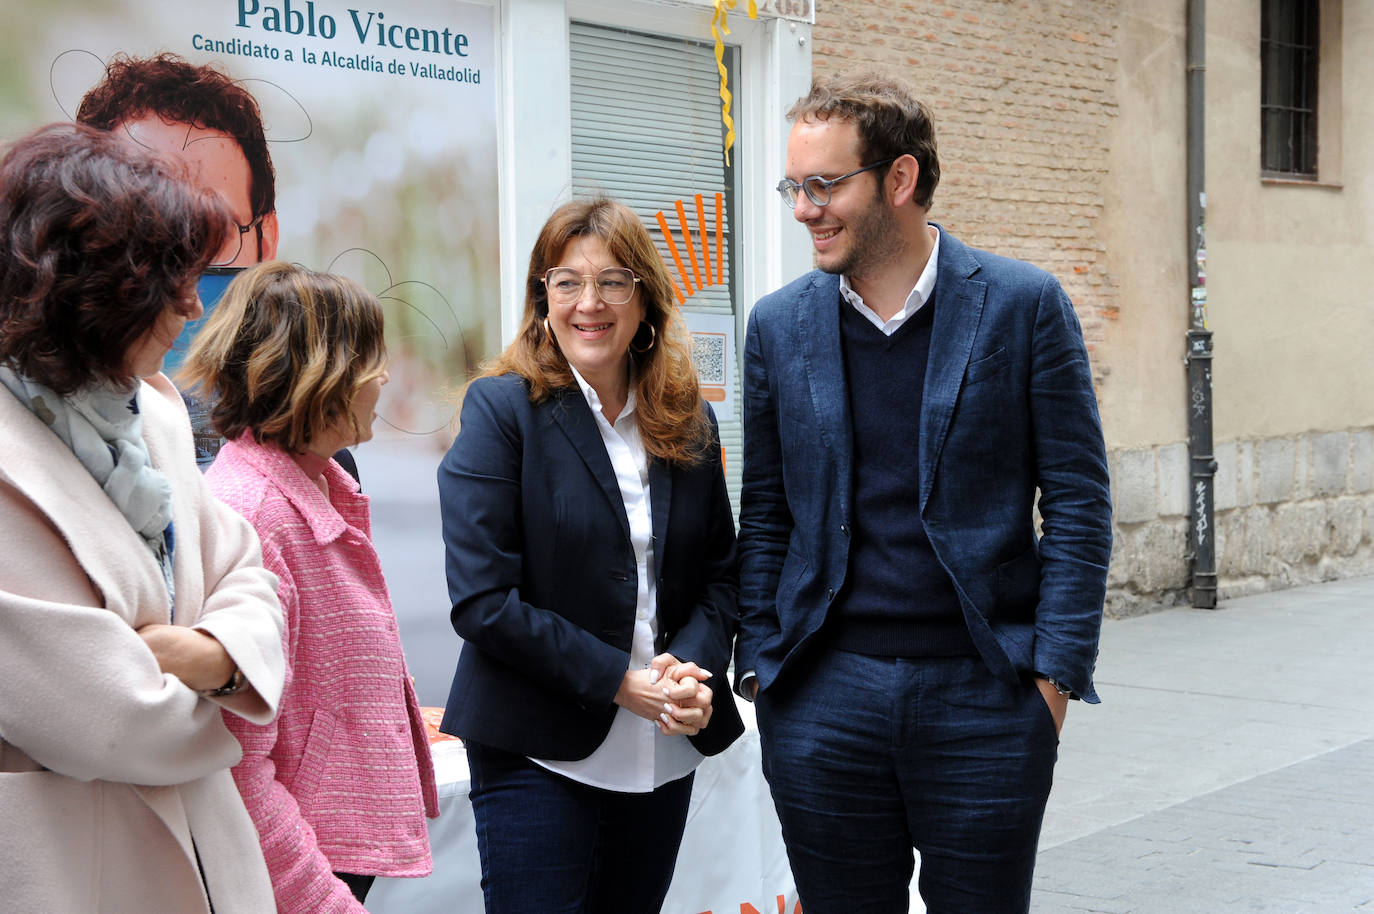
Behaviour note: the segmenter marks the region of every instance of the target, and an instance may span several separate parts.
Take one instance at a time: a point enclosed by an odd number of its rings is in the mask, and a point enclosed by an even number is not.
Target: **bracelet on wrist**
[[[202,690],[198,693],[204,697],[211,698],[223,697],[235,694],[243,690],[246,684],[246,680],[241,670],[236,666],[229,680],[223,685],[215,689]]]

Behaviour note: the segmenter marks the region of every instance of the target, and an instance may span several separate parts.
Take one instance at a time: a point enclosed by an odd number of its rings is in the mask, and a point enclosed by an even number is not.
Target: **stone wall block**
[[[1188,534],[1186,521],[1181,519],[1150,524],[1133,533],[1133,550],[1134,582],[1141,591],[1149,592],[1187,587],[1189,582],[1189,567],[1187,559]]]
[[[1130,589],[1145,593],[1155,592],[1167,586],[1166,582],[1172,580],[1185,582],[1174,586],[1185,586],[1187,570],[1186,553],[1187,546],[1186,531],[1179,522],[1168,522],[1160,521],[1133,529],[1127,537],[1129,553],[1127,564]],[[1170,528],[1179,524],[1179,540],[1171,541]],[[1170,567],[1177,565],[1174,574],[1169,573]]]
[[[1374,491],[1374,429],[1360,429],[1351,434],[1350,492],[1357,494]]]
[[[1329,496],[1341,494],[1345,491],[1349,464],[1349,435],[1345,432],[1333,432],[1315,435],[1312,439],[1311,484],[1312,493],[1316,496]]]
[[[1305,556],[1314,553],[1313,542],[1321,535],[1311,529],[1312,513],[1305,509],[1314,503],[1283,503],[1274,510],[1270,541],[1271,545],[1270,552],[1275,558],[1288,565],[1299,565]]]
[[[1297,513],[1299,529],[1300,545],[1304,559],[1315,559],[1320,557],[1327,547],[1329,540],[1327,524],[1329,502],[1313,500],[1299,504]]]
[[[1271,544],[1272,516],[1270,510],[1263,507],[1255,506],[1245,510],[1244,517],[1245,538],[1243,547],[1242,568],[1245,574],[1263,574],[1267,570]]]
[[[1233,510],[1216,513],[1215,540],[1217,571],[1220,576],[1234,576],[1241,573],[1244,537],[1244,519],[1243,512]]]
[[[1261,440],[1258,446],[1258,479],[1256,501],[1263,504],[1288,501],[1293,496],[1295,476],[1295,441],[1285,438]]]
[[[1311,444],[1311,437],[1303,435],[1297,438],[1294,445],[1295,451],[1294,484],[1291,500],[1300,501],[1310,497],[1311,493],[1309,471]]]
[[[1341,556],[1352,556],[1358,549],[1364,536],[1364,508],[1359,498],[1345,497],[1330,502],[1327,514],[1327,525],[1330,551]]]
[[[1137,523],[1154,520],[1158,516],[1156,492],[1156,474],[1154,453],[1152,449],[1120,450],[1114,463],[1116,474],[1112,479],[1112,488],[1115,499],[1115,515],[1117,522],[1122,524]]]
[[[1186,443],[1178,443],[1160,447],[1157,452],[1158,466],[1158,514],[1162,517],[1187,515],[1189,511],[1189,493],[1192,487],[1191,482],[1190,462]]]
[[[1237,481],[1238,459],[1236,442],[1223,442],[1214,446],[1214,456],[1218,467],[1214,480],[1214,504],[1217,513],[1237,507]]]
[[[1241,507],[1246,507],[1254,504],[1255,493],[1254,450],[1253,442],[1247,441],[1241,441],[1236,444],[1237,461],[1236,474],[1236,506]]]
[[[1118,548],[1122,551],[1126,569],[1126,578],[1133,585],[1134,589],[1143,590],[1143,584],[1145,568],[1145,561],[1143,540],[1145,531],[1143,527],[1136,527],[1118,537],[1119,543]]]

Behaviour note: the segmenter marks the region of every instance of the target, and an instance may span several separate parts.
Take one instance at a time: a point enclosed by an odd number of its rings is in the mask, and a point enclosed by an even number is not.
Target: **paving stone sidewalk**
[[[1103,705],[1071,708],[1041,844],[1032,908],[1038,914],[1102,912],[1113,914],[1215,914],[1222,911],[1291,914],[1374,911],[1374,576],[1227,601],[1217,611],[1175,610],[1105,624],[1097,678]]]
[[[1220,912],[1259,912],[1285,914],[1374,911],[1374,739],[1366,741],[1203,796],[1042,852],[1033,908],[1037,912],[1103,912],[1107,914],[1216,914]]]

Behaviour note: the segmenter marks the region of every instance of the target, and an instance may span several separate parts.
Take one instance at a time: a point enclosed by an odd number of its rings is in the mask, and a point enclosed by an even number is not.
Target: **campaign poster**
[[[0,36],[0,140],[9,141],[44,123],[74,119],[81,103],[119,54],[142,60],[168,51],[192,64],[218,67],[257,101],[275,174],[276,257],[316,270],[338,272],[357,280],[378,297],[385,309],[390,378],[379,403],[374,439],[355,452],[364,492],[371,497],[373,538],[381,557],[422,703],[442,705],[460,643],[449,626],[434,469],[453,436],[456,397],[479,363],[501,348],[498,241],[496,10],[493,5],[459,0],[201,0],[190,4],[153,0],[46,0],[15,8]],[[243,263],[256,259],[262,225],[245,215]],[[211,280],[232,278],[233,266],[202,284],[202,299],[212,299]]]
[[[0,39],[5,94],[0,104],[0,134],[6,141],[46,122],[73,119],[84,95],[101,80],[106,64],[118,53],[141,58],[169,51],[194,64],[215,64],[257,100],[276,174],[277,258],[356,278],[383,301],[392,375],[381,402],[378,435],[429,438],[433,449],[446,445],[453,395],[475,365],[500,345],[496,173],[495,10],[481,3],[381,0],[366,6],[344,0],[226,0],[181,4],[142,0],[46,0],[12,19]]]

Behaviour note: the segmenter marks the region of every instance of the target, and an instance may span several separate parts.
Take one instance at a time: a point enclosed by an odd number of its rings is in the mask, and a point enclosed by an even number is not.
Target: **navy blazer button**
[[[827,600],[832,601],[834,597],[834,589],[827,589]]]
[[[849,537],[850,535],[850,527],[846,524],[841,524],[840,530],[844,536]]]

